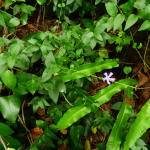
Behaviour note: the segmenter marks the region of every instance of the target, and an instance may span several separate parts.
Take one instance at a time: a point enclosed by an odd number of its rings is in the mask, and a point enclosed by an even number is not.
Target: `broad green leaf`
[[[56,62],[53,54],[51,50],[47,56],[46,55],[45,63],[46,67],[51,67],[56,64]]]
[[[132,70],[132,68],[130,67],[125,66],[123,69],[123,71],[125,74],[129,74]]]
[[[91,112],[91,104],[93,103],[98,107],[100,106],[111,99],[112,96],[117,93],[123,89],[127,88],[128,86],[132,86],[138,82],[132,79],[128,78],[126,79],[121,80],[117,82],[116,82],[113,84],[100,91],[99,93],[92,97],[92,98],[89,102],[86,106],[84,105],[73,106],[73,107],[69,109],[59,121],[57,125],[58,128],[60,129],[64,129],[68,127],[74,123],[87,114]],[[94,102],[92,99],[95,99]]]
[[[105,3],[106,9],[109,15],[112,16],[116,16],[118,12],[118,10],[116,6],[112,3],[108,2],[109,3]]]
[[[95,38],[98,40],[103,41],[103,38],[100,33],[95,33]]]
[[[68,5],[72,3],[73,3],[74,0],[67,0],[66,5]]]
[[[16,56],[20,53],[24,46],[25,45],[21,44],[15,43],[16,44],[12,44],[9,48],[8,51],[11,55]]]
[[[26,84],[27,89],[31,92],[30,93],[34,95],[34,94],[38,87],[37,83],[33,80],[29,80]]]
[[[118,29],[124,21],[125,19],[125,15],[123,14],[119,14],[115,17],[114,22],[114,31]]]
[[[44,134],[48,137],[53,140],[59,140],[59,138],[52,132],[50,128],[46,128],[48,129],[45,129]]]
[[[77,2],[82,8],[82,0],[77,0]]]
[[[63,81],[63,82],[67,82],[71,80],[80,78],[84,77],[89,76],[97,72],[100,72],[105,69],[109,69],[114,67],[118,67],[117,60],[118,62],[118,59],[110,60],[112,59],[108,59],[102,62],[98,62],[87,64],[82,65],[73,69],[70,69],[68,73],[70,74],[61,74],[60,77]]]
[[[93,21],[90,19],[82,19],[83,24],[88,28],[91,28],[89,27],[93,26]]]
[[[11,96],[6,96],[0,97],[0,110],[4,118],[10,121],[16,121],[20,108],[21,104],[21,102],[18,96],[14,95],[9,95]]]
[[[49,124],[48,122],[41,120],[36,120],[36,124],[38,127],[43,129],[47,127]]]
[[[25,53],[30,53],[37,52],[39,50],[39,46],[34,45],[30,45],[32,46],[29,46],[22,51]]]
[[[25,0],[15,0],[18,2],[25,2]]]
[[[8,26],[10,27],[14,27],[19,25],[20,24],[20,20],[18,18],[14,17],[15,18],[12,18],[9,22]]]
[[[0,65],[0,76],[2,72],[7,69],[7,64],[6,63],[2,65]]]
[[[20,9],[20,5],[18,5],[16,4],[13,9],[13,15],[17,15],[15,14],[19,13]]]
[[[128,18],[126,22],[125,29],[123,30],[126,30],[136,23],[138,20],[138,16],[134,14],[131,14]]]
[[[18,84],[14,90],[13,88],[13,92],[16,94],[20,95],[24,95],[28,93],[26,89],[26,87],[21,84],[18,83]]]
[[[101,24],[97,26],[96,27],[94,30],[95,33],[100,33],[104,32],[104,31],[107,27],[108,24],[106,23],[102,24]]]
[[[90,42],[91,49],[94,49],[96,45],[97,40],[93,37]]]
[[[5,38],[1,37],[0,38],[0,46],[4,46],[10,43],[11,41]]]
[[[2,65],[6,63],[7,63],[7,57],[8,57],[5,53],[1,53],[0,56],[0,65]]]
[[[126,2],[126,3],[121,5],[120,8],[122,8],[122,9],[124,13],[128,13],[132,12],[133,6],[135,2],[135,0],[130,0]]]
[[[21,10],[26,13],[29,14],[31,14],[31,11],[29,7],[27,7],[29,6],[24,3],[23,2],[20,6]]]
[[[131,114],[131,109],[132,107],[126,104],[125,101],[125,97],[124,95],[123,102],[123,103],[120,111],[117,117],[117,119],[113,127],[112,131],[110,135],[107,143],[106,150],[120,150],[120,146],[122,142],[123,138],[123,128],[127,125],[127,121]],[[129,88],[125,90],[125,93],[133,93],[133,89],[131,88]],[[133,98],[133,94],[129,94],[132,96],[127,95],[131,98]]]
[[[114,22],[115,17],[110,17],[107,22],[108,26],[107,27],[107,32],[111,29],[113,28]]]
[[[57,124],[57,126],[59,130],[64,129],[71,125],[75,122],[79,120],[81,118],[87,114],[91,112],[91,108],[89,107],[85,107],[85,105],[78,105],[80,106],[73,107],[67,111]]]
[[[15,133],[14,132],[9,126],[5,124],[0,122],[0,136],[7,136],[13,134],[11,133]]]
[[[47,0],[36,0],[39,5],[44,5],[42,4],[46,3]]]
[[[95,5],[99,4],[102,0],[95,0]]]
[[[6,26],[4,18],[2,14],[0,12],[0,26],[4,27],[5,29],[6,27]]]
[[[149,28],[150,26],[150,20],[145,20],[142,24],[139,30],[137,31],[145,30]]]
[[[15,75],[9,70],[5,70],[7,71],[3,71],[1,74],[1,78],[3,82],[8,88],[13,89],[15,88],[16,84],[17,81]]]
[[[6,0],[5,3],[5,9],[10,6],[13,2],[13,0]]]
[[[9,68],[12,69],[13,69],[15,63],[16,57],[14,56],[9,56],[7,59],[7,63]]]
[[[48,93],[50,97],[53,101],[56,105],[57,104],[59,93],[59,91],[54,89],[53,89],[49,91],[48,92]]]
[[[126,140],[124,147],[124,150],[129,150],[129,148],[133,146],[137,140],[138,139],[146,132],[149,127],[150,129],[150,98],[142,108],[140,112],[138,113],[134,123],[131,126],[127,135]]]
[[[32,64],[37,61],[41,58],[41,51],[38,51],[34,53],[31,59],[31,62]]]

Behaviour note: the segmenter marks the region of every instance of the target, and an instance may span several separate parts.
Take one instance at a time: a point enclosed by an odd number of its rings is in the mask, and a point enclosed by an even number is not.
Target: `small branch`
[[[64,94],[65,93],[62,93],[67,103],[71,106],[73,106],[67,99]]]
[[[6,150],[7,150],[7,147],[4,140],[3,139],[1,135],[0,138],[5,149]]]
[[[67,27],[68,25],[68,24],[65,14],[63,13],[65,21],[66,21]]]

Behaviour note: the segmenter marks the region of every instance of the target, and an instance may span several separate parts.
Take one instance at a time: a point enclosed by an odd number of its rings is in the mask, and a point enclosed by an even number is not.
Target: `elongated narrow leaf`
[[[98,107],[106,102],[110,100],[111,97],[115,94],[119,92],[123,89],[133,85],[137,83],[138,82],[132,79],[128,78],[128,79],[121,80],[115,83],[100,91],[99,93],[92,97],[92,99],[95,99],[95,104],[93,100],[91,100],[91,103],[85,106],[86,105],[81,105],[70,108],[64,115],[60,120],[57,125],[58,128],[60,129],[64,129],[68,127],[81,118],[87,114],[91,112],[91,104],[93,103]]]
[[[70,81],[71,80],[80,78],[84,77],[89,76],[97,72],[99,72],[105,69],[109,69],[120,66],[117,63],[118,59],[110,60],[112,59],[108,59],[106,60],[101,62],[97,62],[88,64],[81,65],[81,66],[76,68],[73,70],[70,69],[69,73],[71,74],[61,74],[60,77],[63,81],[64,82]]]
[[[8,96],[0,97],[0,110],[4,118],[10,121],[15,121],[18,115],[20,109],[21,103],[20,99],[18,99],[20,98],[14,95],[10,95],[12,96]]]
[[[135,121],[131,126],[129,130],[129,133],[127,134],[126,141],[125,145],[124,150],[129,150],[129,148],[133,146],[137,140],[139,138],[145,133],[148,128],[150,128],[150,99],[149,99],[146,104],[142,107],[141,111],[137,114],[137,117]]]
[[[125,30],[127,30],[129,28],[138,21],[138,16],[134,14],[132,14],[128,17],[125,27],[124,31]]]
[[[87,114],[91,112],[91,108],[89,107],[85,107],[85,105],[80,105],[76,107],[73,107],[67,111],[68,112],[64,114],[64,115],[60,120],[57,125],[57,127],[60,129],[58,130],[64,129],[71,125],[75,122],[79,120],[81,118]]]
[[[109,100],[113,95],[117,93],[123,89],[129,87],[127,86],[131,86],[137,83],[137,81],[129,78],[123,80],[121,80],[117,82],[116,82],[113,84],[100,91],[100,92],[93,96],[93,97],[95,100],[96,101],[99,103],[98,106],[98,107],[108,101],[109,101]]]
[[[150,26],[150,20],[146,20],[146,22],[145,20],[138,31],[145,30],[149,28]]]
[[[125,19],[125,15],[123,14],[119,14],[115,17],[114,22],[114,31],[119,28]]]
[[[123,135],[123,128],[126,126],[128,118],[129,118],[131,113],[131,109],[132,107],[126,104],[125,101],[125,95],[124,98],[122,106],[120,111],[117,117],[117,119],[113,127],[112,131],[110,135],[107,143],[106,150],[120,150],[120,144],[122,143]],[[133,93],[133,88],[132,89],[131,87],[127,89],[129,94],[129,92],[132,93]],[[133,98],[133,96],[134,95],[131,95],[132,97],[129,98]]]

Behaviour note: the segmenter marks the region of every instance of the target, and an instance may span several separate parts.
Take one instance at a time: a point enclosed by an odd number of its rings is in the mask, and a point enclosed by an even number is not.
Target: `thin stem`
[[[7,150],[7,147],[4,140],[3,139],[1,135],[0,138],[5,149],[6,150]]]
[[[73,106],[67,99],[63,92],[62,93],[67,103],[71,106]]]
[[[144,56],[144,60],[145,62],[145,58],[148,47],[149,43],[149,39],[150,37],[148,35],[148,42],[147,43],[145,52]],[[145,66],[145,63],[144,64]]]

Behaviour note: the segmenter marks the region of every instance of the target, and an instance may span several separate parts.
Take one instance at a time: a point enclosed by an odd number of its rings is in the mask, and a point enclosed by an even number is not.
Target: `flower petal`
[[[108,75],[106,71],[104,74],[107,78]]]
[[[108,77],[111,77],[113,75],[113,71],[112,73],[111,71]]]
[[[105,78],[104,76],[103,81],[107,80],[106,76]]]
[[[109,84],[111,84],[109,80],[107,80],[107,84],[111,85]]]
[[[110,81],[115,81],[115,78],[109,78]]]

